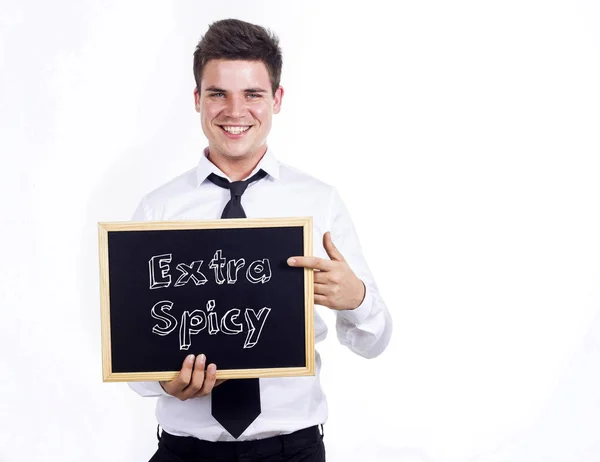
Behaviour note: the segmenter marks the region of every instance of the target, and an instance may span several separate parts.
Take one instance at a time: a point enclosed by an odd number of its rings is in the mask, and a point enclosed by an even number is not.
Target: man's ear
[[[196,112],[200,113],[200,96],[199,91],[197,87],[195,87],[193,93],[194,94],[195,108]]]
[[[283,97],[284,93],[284,88],[281,86],[279,86],[274,95],[274,99],[273,112],[274,114],[278,114],[280,111]]]

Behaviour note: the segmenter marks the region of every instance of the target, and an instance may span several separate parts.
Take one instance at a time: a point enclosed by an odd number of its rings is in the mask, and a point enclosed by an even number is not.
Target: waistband
[[[242,441],[216,442],[201,440],[194,437],[183,437],[170,434],[163,430],[160,439],[159,443],[174,453],[183,456],[199,455],[205,457],[225,458],[245,455],[264,454],[292,451],[296,449],[318,443],[323,439],[323,432],[316,425],[291,433],[262,439]]]

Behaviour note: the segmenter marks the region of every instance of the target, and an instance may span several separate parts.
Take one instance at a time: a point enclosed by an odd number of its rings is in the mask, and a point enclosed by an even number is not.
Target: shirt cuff
[[[338,315],[348,322],[352,324],[357,325],[363,322],[368,318],[371,313],[372,307],[372,296],[365,284],[365,296],[361,304],[357,308],[349,310],[342,310],[338,311]]]
[[[170,396],[163,388],[159,381],[154,381],[150,382],[128,382],[129,387],[135,391],[142,396],[152,397],[165,396]]]
[[[152,385],[156,385],[157,392],[161,395],[166,396],[170,396],[164,389],[160,382],[156,381],[158,382],[152,382],[151,381]]]

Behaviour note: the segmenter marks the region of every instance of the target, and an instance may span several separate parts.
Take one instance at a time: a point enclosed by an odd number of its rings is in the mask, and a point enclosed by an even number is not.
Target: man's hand
[[[325,232],[323,239],[323,244],[326,251],[331,260],[315,257],[307,257],[297,256],[288,258],[289,266],[309,268],[315,270],[314,275],[314,303],[338,310],[346,310],[358,308],[364,299],[366,289],[363,282],[357,277],[347,263],[342,255],[332,242],[330,232]]]
[[[183,401],[192,398],[202,397],[210,393],[214,387],[226,380],[216,380],[216,368],[215,364],[211,364],[205,369],[205,355],[201,354],[194,358],[194,355],[188,355],[184,361],[180,373],[176,378],[169,382],[161,381],[160,383],[162,387],[168,394],[178,398]]]

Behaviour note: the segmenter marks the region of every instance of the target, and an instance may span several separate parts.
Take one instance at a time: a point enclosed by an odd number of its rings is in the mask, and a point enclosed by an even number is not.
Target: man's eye
[[[252,99],[259,98],[261,97],[261,95],[257,93],[251,93],[247,94],[248,97]]]
[[[220,92],[214,92],[216,93],[211,93],[210,96],[213,97],[220,97],[224,96],[224,93]]]

